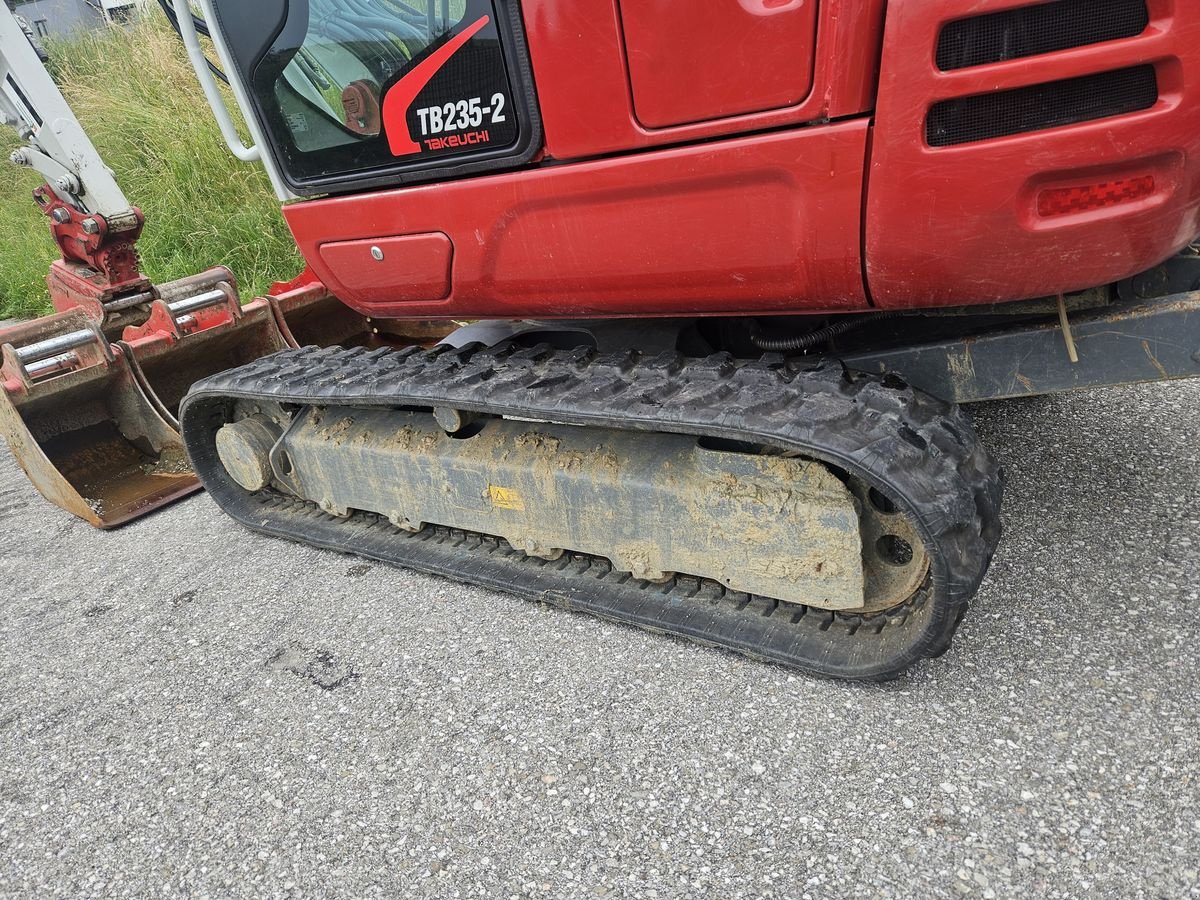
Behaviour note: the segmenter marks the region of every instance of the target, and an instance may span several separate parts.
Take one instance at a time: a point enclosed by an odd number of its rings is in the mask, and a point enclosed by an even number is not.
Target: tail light
[[[1155,193],[1156,179],[1152,174],[1088,185],[1054,188],[1042,191],[1038,196],[1037,203],[1038,214],[1045,218],[1075,214],[1112,207],[1148,198]]]

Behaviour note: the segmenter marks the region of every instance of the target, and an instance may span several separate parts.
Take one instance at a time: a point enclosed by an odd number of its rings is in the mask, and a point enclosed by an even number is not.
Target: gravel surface
[[[980,430],[1010,470],[1005,542],[951,653],[887,687],[830,683],[441,580],[254,536],[224,519],[204,495],[114,533],[100,534],[40,501],[6,453],[0,461],[0,894],[24,897],[268,896],[323,897],[1200,897],[1200,748],[1197,673],[1200,662],[1200,382],[979,406]]]

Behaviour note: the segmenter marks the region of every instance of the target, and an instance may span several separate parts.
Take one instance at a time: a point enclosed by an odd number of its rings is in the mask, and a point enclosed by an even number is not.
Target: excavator
[[[135,244],[145,218],[120,192],[11,16],[0,12],[2,113],[27,142],[12,158],[47,177],[35,194],[61,252],[48,277],[55,314],[4,329],[0,430],[43,495],[100,528],[121,524],[201,487],[246,529],[476,584],[823,676],[883,681],[946,651],[999,543],[1003,473],[971,425],[966,403],[1200,376],[1200,15],[1180,0],[367,0],[164,0],[231,153],[266,170],[307,270],[246,304],[227,268],[156,286],[141,275]]]

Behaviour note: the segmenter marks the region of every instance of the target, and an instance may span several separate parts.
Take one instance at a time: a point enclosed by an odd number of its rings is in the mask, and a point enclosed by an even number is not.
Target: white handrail
[[[189,0],[172,0],[179,24],[179,29],[191,63],[229,149],[237,159],[247,162],[255,162],[261,160],[261,152],[256,145],[247,147],[242,141],[206,59],[196,31]]]

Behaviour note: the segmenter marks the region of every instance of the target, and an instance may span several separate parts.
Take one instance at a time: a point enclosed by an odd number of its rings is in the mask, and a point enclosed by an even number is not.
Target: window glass
[[[490,128],[490,106],[511,107],[506,69],[491,0],[306,0],[291,0],[288,23],[256,69],[251,83],[289,171],[301,177],[330,175],[504,147],[517,139],[515,118],[498,111],[499,125],[512,124],[512,128]],[[420,90],[388,121],[384,97],[410,72]],[[462,105],[471,114],[447,119],[442,111]],[[412,151],[396,152],[400,144],[411,144]],[[389,143],[385,131],[402,132]]]

